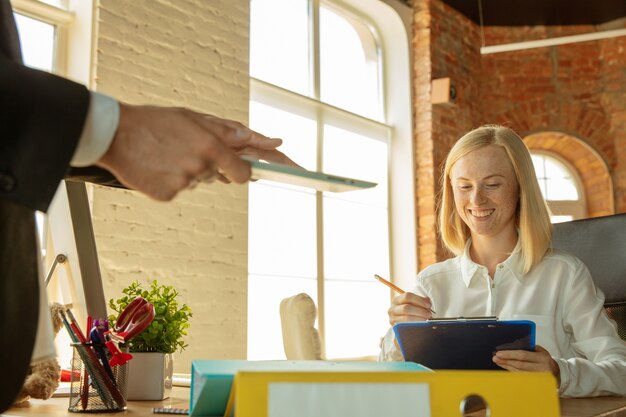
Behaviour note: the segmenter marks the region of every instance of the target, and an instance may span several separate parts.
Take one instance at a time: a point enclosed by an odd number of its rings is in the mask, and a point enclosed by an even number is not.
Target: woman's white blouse
[[[418,274],[414,293],[430,298],[436,317],[481,316],[497,316],[500,320],[525,319],[536,323],[536,343],[548,350],[559,366],[561,382],[558,393],[564,397],[575,397],[609,395],[626,395],[626,344],[618,335],[614,323],[603,310],[604,294],[594,285],[587,267],[577,258],[564,252],[555,250],[545,256],[543,260],[525,275],[518,249],[509,258],[497,266],[494,279],[490,279],[486,268],[473,262],[468,255],[469,243],[463,255],[428,267]],[[402,356],[394,343],[394,332],[390,328],[381,344],[380,360],[402,360]]]

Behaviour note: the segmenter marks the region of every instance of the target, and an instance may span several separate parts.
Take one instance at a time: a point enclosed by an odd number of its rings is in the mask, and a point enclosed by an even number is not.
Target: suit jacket
[[[28,371],[34,343],[38,316],[38,271],[40,258],[36,241],[34,210],[46,211],[61,180],[68,176],[86,174],[89,178],[113,185],[119,185],[111,174],[97,168],[71,170],[69,164],[81,135],[89,104],[89,92],[84,86],[45,72],[30,69],[22,65],[18,36],[9,0],[0,0],[0,371],[0,412],[7,409],[19,393]]]

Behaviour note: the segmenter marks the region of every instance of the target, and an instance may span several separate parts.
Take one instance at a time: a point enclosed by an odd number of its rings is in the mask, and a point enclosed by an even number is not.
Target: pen
[[[94,386],[95,386],[100,396],[103,400],[108,398],[105,393],[105,388],[101,386],[98,378],[95,378],[95,372],[90,363],[88,357],[86,350],[82,349],[86,346],[81,343],[77,334],[75,330],[71,325],[64,311],[59,311],[59,315],[73,343],[77,346],[76,349],[84,365],[87,369],[90,374],[94,375],[92,378]]]
[[[403,294],[406,292],[389,281],[382,277],[377,274],[374,274],[375,279],[387,286],[399,294]],[[436,313],[431,307],[430,310],[432,314],[436,314]]]
[[[93,347],[96,353],[99,357],[102,364],[105,370],[113,382],[117,384],[108,360],[105,350],[105,338],[103,334],[105,330],[105,325],[107,330],[108,328],[107,321],[104,319],[96,319],[92,328],[89,333],[89,337],[93,344]]]
[[[84,349],[77,349],[83,362],[87,367],[92,377],[93,382],[97,385],[100,396],[103,401],[110,404],[111,398],[118,404],[119,408],[124,409],[126,406],[126,401],[116,385],[110,378],[99,361],[94,351],[87,346],[87,341],[84,335],[78,325],[70,309],[66,311],[69,318],[68,326],[75,332],[76,337]],[[65,315],[61,310],[60,315],[66,321]],[[113,404],[108,407],[112,409],[116,408]]]
[[[82,409],[85,410],[87,409],[89,396],[89,377],[86,365],[83,374],[83,384],[81,388],[81,392],[80,394]],[[89,314],[87,317],[87,325],[86,330],[90,329],[92,325],[92,318]]]

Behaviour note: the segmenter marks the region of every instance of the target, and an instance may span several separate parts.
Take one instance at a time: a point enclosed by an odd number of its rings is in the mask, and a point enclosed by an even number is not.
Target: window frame
[[[578,171],[571,163],[556,153],[544,150],[532,149],[531,154],[555,160],[564,166],[570,175],[578,193],[578,200],[545,200],[550,210],[552,216],[572,216],[572,220],[586,218],[588,213],[587,208],[585,191],[583,183]]]
[[[14,12],[49,24],[54,26],[55,36],[52,67],[52,73],[59,75],[66,75],[67,70],[68,52],[68,27],[74,20],[74,15],[67,10],[36,0],[12,0],[13,10]]]
[[[11,0],[13,12],[48,23],[55,26],[55,48],[53,56],[52,72],[57,75],[63,76],[83,84],[92,90],[95,86],[95,69],[92,65],[93,58],[92,53],[94,49],[93,28],[95,24],[94,19],[94,0],[62,0],[63,9],[37,0]]]
[[[370,133],[374,130],[386,139],[389,149],[389,191],[387,201],[390,269],[392,280],[402,286],[412,289],[417,268],[414,163],[412,125],[409,35],[412,31],[407,25],[410,8],[402,5],[400,12],[405,12],[404,20],[398,11],[396,4],[392,6],[385,1],[341,0],[308,0],[312,51],[310,61],[313,82],[309,97],[250,76],[250,100],[308,117],[316,121],[318,127],[317,142],[319,147],[324,123],[330,123],[340,127],[347,122],[357,133],[361,131]],[[340,10],[349,19],[356,19],[368,26],[377,44],[379,59],[379,72],[384,122],[359,115],[320,101],[319,36],[319,9],[322,4],[334,11]],[[317,275],[318,326],[324,358],[326,346],[323,247],[323,193],[316,191]],[[318,149],[317,169],[322,169],[322,151]],[[398,38],[405,43],[406,48],[398,48]]]

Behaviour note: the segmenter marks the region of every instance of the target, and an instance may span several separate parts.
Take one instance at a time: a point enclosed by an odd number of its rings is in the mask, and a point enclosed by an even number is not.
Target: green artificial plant
[[[182,350],[188,346],[182,339],[187,333],[189,326],[189,318],[192,317],[191,309],[185,304],[179,307],[177,299],[178,293],[172,286],[160,285],[155,279],[151,284],[149,289],[144,289],[138,281],[136,281],[123,289],[124,296],[116,300],[110,298],[109,307],[117,313],[109,316],[110,327],[113,328],[115,321],[124,308],[137,297],[141,296],[154,305],[156,316],[148,328],[130,340],[127,344],[130,352],[150,352],[173,353],[178,349]]]

